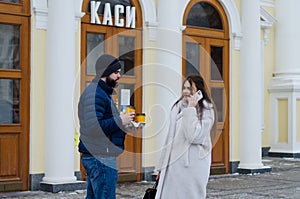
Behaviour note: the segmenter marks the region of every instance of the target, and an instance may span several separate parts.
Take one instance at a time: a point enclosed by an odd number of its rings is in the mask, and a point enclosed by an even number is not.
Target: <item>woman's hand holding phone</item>
[[[189,107],[194,107],[199,103],[197,102],[203,98],[202,92],[200,90],[198,91],[189,98],[188,101],[189,101],[188,104]]]

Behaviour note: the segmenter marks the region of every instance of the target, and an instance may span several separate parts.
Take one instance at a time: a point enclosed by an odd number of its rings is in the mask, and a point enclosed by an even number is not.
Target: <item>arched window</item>
[[[216,9],[210,4],[206,2],[200,2],[196,4],[190,9],[190,10],[187,17],[186,24],[189,26],[193,26],[205,28],[218,29],[223,29],[223,26],[222,21],[220,15]]]

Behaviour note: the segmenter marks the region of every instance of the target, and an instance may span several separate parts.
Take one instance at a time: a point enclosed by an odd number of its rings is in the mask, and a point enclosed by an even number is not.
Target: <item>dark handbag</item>
[[[158,181],[157,179],[155,184],[152,188],[148,188],[145,192],[145,194],[143,198],[144,199],[155,199],[156,192],[157,192]]]

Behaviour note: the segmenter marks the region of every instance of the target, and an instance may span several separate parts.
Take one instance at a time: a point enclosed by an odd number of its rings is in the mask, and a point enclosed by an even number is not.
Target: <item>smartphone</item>
[[[202,99],[203,97],[201,90],[199,90],[195,93],[198,97],[198,101]]]

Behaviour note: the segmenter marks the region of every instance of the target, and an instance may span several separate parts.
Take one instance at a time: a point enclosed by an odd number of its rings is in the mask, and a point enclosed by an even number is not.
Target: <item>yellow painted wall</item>
[[[240,9],[241,7],[241,0],[234,0],[236,6],[239,11],[242,9]]]
[[[287,143],[288,141],[288,105],[288,100],[286,99],[279,99],[278,102],[278,142],[281,143]]]
[[[81,54],[81,50],[80,52],[81,46],[80,47],[81,43],[81,24],[82,23],[78,22],[78,29],[76,33],[75,34],[75,42],[76,40],[75,47],[76,48],[75,55],[76,59],[75,64],[75,74],[74,95],[74,100],[73,98],[74,106],[74,110],[73,114],[75,126],[74,133],[78,133],[77,134],[79,140],[79,126],[77,106],[79,100],[80,94],[80,79],[81,59],[80,61]],[[80,154],[78,151],[78,143],[75,142],[75,139],[74,141],[74,148],[75,154],[74,163],[74,167],[75,171],[80,171]]]
[[[232,111],[229,113],[231,117],[229,121],[231,124],[229,131],[229,160],[230,162],[239,161],[240,159],[240,107],[240,97],[239,99],[240,93],[240,51],[238,50],[234,50],[234,40],[232,37],[231,44],[231,50],[230,55],[231,53],[230,62],[231,66],[230,71],[230,76],[231,80],[230,85],[231,89],[230,92],[231,92],[229,97],[231,98],[228,111]],[[234,1],[239,12],[240,14],[240,0],[234,0]]]
[[[143,158],[144,162],[143,163],[143,167],[151,167],[155,166],[156,162],[155,161],[156,159],[154,151],[156,150],[156,140],[154,135],[156,131],[154,125],[151,125],[152,119],[152,113],[151,111],[152,107],[156,102],[156,85],[154,84],[155,80],[156,54],[154,50],[156,45],[154,41],[150,41],[148,38],[148,31],[144,31],[144,35],[143,36],[144,40],[143,47],[144,58],[143,63],[143,100],[144,110],[146,114],[146,121],[147,125],[145,127],[143,131]]]
[[[297,99],[296,104],[296,142],[300,143],[300,99]]]
[[[46,55],[46,30],[36,29],[35,21],[35,17],[33,14],[31,22],[32,26],[31,27],[31,76],[31,116],[30,121],[31,125],[30,144],[30,174],[44,173],[45,151],[45,136],[44,138],[45,130],[45,85]],[[76,36],[76,67],[76,81],[74,84],[74,111],[75,131],[78,124],[76,120],[77,118],[77,103],[80,90],[79,84],[80,82],[80,31],[77,31]],[[77,151],[77,146],[74,145],[75,159],[74,161],[75,171],[79,171],[80,169],[79,153]]]
[[[271,29],[270,28],[270,32],[268,35],[269,40],[267,43],[264,47],[264,55],[265,53],[264,62],[264,130],[262,136],[262,147],[270,147],[270,118],[270,95],[268,91],[272,77],[273,71],[274,71],[275,61],[275,27],[275,23]],[[275,12],[274,8],[264,7],[265,10],[274,17],[275,17]]]
[[[231,62],[232,66],[231,67],[231,101],[230,105],[231,111],[230,115],[231,115],[230,121],[231,123],[231,130],[230,128],[231,134],[229,135],[229,139],[231,147],[230,149],[229,147],[229,152],[231,155],[229,161],[238,161],[240,160],[239,156],[240,156],[240,108],[240,97],[239,99],[240,93],[240,51],[234,50],[232,48],[232,53]],[[233,41],[231,41],[231,45],[233,46]]]
[[[35,16],[32,16],[31,25],[32,23],[31,30],[31,66],[31,113],[30,124],[31,122],[30,147],[30,154],[31,152],[30,161],[30,174],[40,173],[44,173],[44,143],[45,121],[45,82],[46,48],[46,30],[39,30],[35,29]]]

